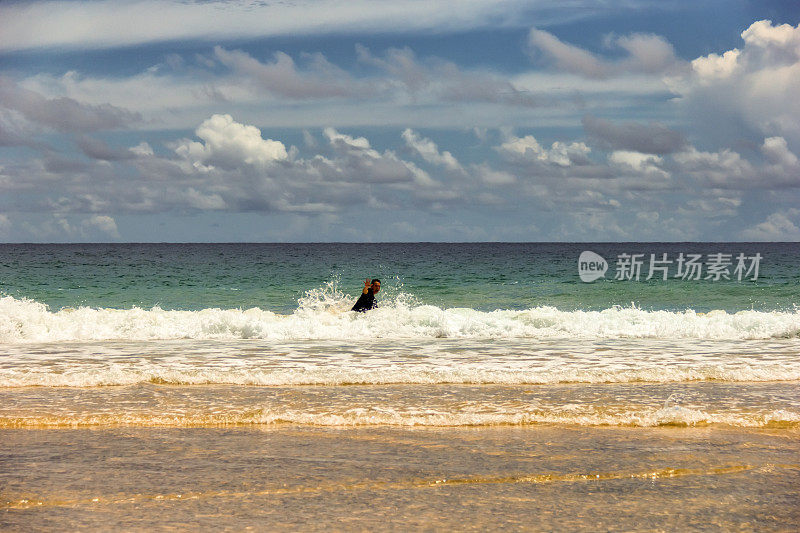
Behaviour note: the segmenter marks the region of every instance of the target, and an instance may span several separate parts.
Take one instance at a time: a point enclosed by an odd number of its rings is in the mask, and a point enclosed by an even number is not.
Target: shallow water
[[[0,353],[0,427],[131,426],[177,426],[293,423],[307,425],[421,425],[438,426],[561,423],[585,425],[698,425],[715,424],[740,427],[793,426],[800,424],[798,339],[762,341],[717,341],[636,339],[591,341],[452,339],[397,339],[389,347],[384,339],[354,343],[328,340],[275,343],[261,340],[217,341],[120,341],[8,345]]]
[[[800,482],[800,441],[796,430],[729,430],[717,428],[590,428],[545,425],[534,427],[430,428],[318,428],[284,427],[167,429],[147,428],[36,430],[0,430],[4,446],[2,453],[0,523],[7,530],[91,528],[137,530],[169,528],[292,529],[315,530],[343,529],[574,530],[794,530],[800,523],[797,487]]]

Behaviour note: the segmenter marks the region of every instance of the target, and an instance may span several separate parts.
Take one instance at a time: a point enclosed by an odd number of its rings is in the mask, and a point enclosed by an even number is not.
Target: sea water
[[[409,440],[434,447],[477,440],[487,456],[447,460],[459,477],[483,485],[554,480],[572,483],[589,473],[581,467],[592,447],[609,450],[592,468],[610,480],[679,476],[754,475],[767,486],[798,479],[797,436],[800,416],[800,246],[795,243],[645,243],[375,244],[144,244],[0,245],[0,432],[18,447],[49,441],[35,465],[51,475],[38,486],[28,478],[17,487],[21,466],[4,454],[6,512],[29,512],[35,506],[84,508],[106,500],[134,506],[188,491],[211,463],[203,463],[171,492],[159,491],[164,479],[134,490],[95,478],[89,489],[74,489],[75,480],[59,482],[50,454],[67,441],[96,446],[86,429],[130,458],[142,453],[119,436],[161,435],[168,442],[176,438],[262,447],[265,430],[282,450],[299,442],[324,455],[328,440],[351,447],[365,439],[377,446],[363,451],[417,460],[420,470],[376,474],[390,490],[406,490],[446,479],[447,472],[424,471],[425,458],[396,447]],[[729,253],[733,263],[727,276],[684,280],[673,271],[648,278],[647,259],[697,254],[704,258]],[[672,448],[677,439],[697,440],[697,431],[711,431],[742,453],[757,445],[775,455],[723,460],[718,448],[689,456]],[[630,441],[670,455],[665,464],[621,464],[619,446]],[[553,471],[517,463],[543,440],[571,466]],[[200,499],[272,498],[282,483],[262,486],[257,490],[237,486],[219,494],[208,488],[195,494]],[[606,276],[587,284],[579,279],[578,258],[585,249],[597,253],[610,263]],[[378,308],[365,314],[349,312],[367,277],[382,279]],[[615,279],[614,265],[623,254],[642,254],[646,262],[639,278]],[[346,476],[322,469],[332,487],[357,487],[365,464],[357,461]],[[282,484],[313,492],[307,473],[292,457]],[[760,258],[759,271],[737,278],[733,269],[738,254]],[[798,493],[786,489],[784,507],[757,511],[785,523]],[[98,455],[77,453],[66,462],[77,477]],[[570,443],[576,437],[589,447],[575,456]],[[113,511],[106,526],[124,525]],[[764,468],[778,469],[780,477],[766,475]],[[250,457],[244,446],[235,460]],[[198,456],[181,448],[196,463]]]

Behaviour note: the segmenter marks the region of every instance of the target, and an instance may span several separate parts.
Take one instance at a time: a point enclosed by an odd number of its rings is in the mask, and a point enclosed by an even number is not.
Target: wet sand
[[[662,427],[650,428],[551,426],[451,428],[350,427],[328,428],[279,425],[250,427],[33,429],[1,429],[0,439],[0,529],[11,531],[91,529],[95,530],[282,529],[325,530],[459,529],[566,530],[747,530],[792,531],[800,527],[800,432],[797,428],[753,429],[714,427]]]

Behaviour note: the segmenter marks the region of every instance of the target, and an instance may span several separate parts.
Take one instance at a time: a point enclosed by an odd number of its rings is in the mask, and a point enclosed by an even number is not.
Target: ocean
[[[0,436],[5,443],[0,460],[0,525],[23,530],[25,525],[143,529],[159,524],[154,516],[136,522],[137,509],[161,509],[175,526],[323,528],[335,518],[342,527],[528,528],[534,515],[551,517],[532,529],[595,528],[636,529],[785,527],[798,522],[800,467],[800,243],[440,243],[302,244],[0,244]],[[349,312],[367,277],[382,279],[378,309],[365,313]],[[452,513],[466,504],[474,514],[468,523]],[[229,524],[221,508],[250,518]],[[595,265],[578,264],[584,251],[592,251]],[[583,282],[580,274],[603,270],[595,281]],[[363,515],[369,509],[382,509],[382,516]],[[208,504],[218,510],[202,519]]]

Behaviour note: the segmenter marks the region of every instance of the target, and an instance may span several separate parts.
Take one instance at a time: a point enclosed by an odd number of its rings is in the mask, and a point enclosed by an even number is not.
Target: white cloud
[[[726,78],[730,77],[739,65],[738,60],[741,52],[738,48],[724,52],[721,56],[715,53],[697,58],[691,62],[692,68],[697,75],[701,84],[705,85],[710,83],[714,80]]]
[[[376,158],[381,157],[379,153],[371,148],[369,141],[363,137],[354,137],[338,132],[334,128],[328,127],[323,130],[324,135],[334,147],[348,151],[354,150],[363,152],[372,157]]]
[[[664,161],[663,157],[654,155],[631,151],[614,151],[609,156],[609,161],[614,164],[622,167],[626,167],[634,170],[638,172],[649,173],[656,173],[666,177],[668,174],[660,168]]]
[[[745,45],[720,54],[714,53],[694,59],[690,74],[668,78],[672,90],[680,96],[679,104],[700,134],[713,140],[732,134],[742,137],[761,135],[784,137],[791,146],[800,146],[800,72],[800,26],[774,25],[769,20],[756,21],[741,34]],[[731,143],[737,139],[727,138]]]
[[[685,206],[678,206],[675,212],[679,215],[689,219],[693,218],[695,219],[699,218],[709,222],[718,223],[722,220],[729,220],[739,214],[739,208],[742,203],[742,198],[731,194],[731,191],[726,191],[715,189],[710,189],[699,193],[697,196],[687,201]]]
[[[113,218],[107,215],[94,215],[84,221],[84,227],[89,228],[93,228],[113,238],[120,238],[116,222]]]
[[[800,26],[794,27],[788,24],[784,24],[777,26],[773,26],[771,21],[767,20],[762,20],[753,23],[749,28],[742,33],[742,37],[746,43],[757,47],[768,53],[776,55],[783,55],[783,58],[775,58],[779,61],[785,61],[794,62],[800,58]]]
[[[796,188],[800,187],[800,160],[788,147],[787,141],[781,136],[765,138],[761,148],[761,152],[769,165],[765,165],[758,173],[758,182],[775,189],[787,187]]]
[[[430,139],[422,137],[412,130],[407,128],[403,131],[402,136],[407,146],[413,150],[426,161],[434,165],[442,166],[452,171],[464,171],[461,165],[449,151],[440,152],[436,143]]]
[[[318,144],[317,140],[308,130],[304,129],[302,133],[305,146],[309,148],[313,149],[317,148]]]
[[[672,155],[672,159],[679,165],[679,171],[691,177],[702,185],[717,187],[749,188],[757,184],[753,180],[754,174],[754,166],[738,153],[729,149],[725,149],[715,152],[699,151],[693,146],[686,150]]]
[[[27,3],[10,2],[0,5],[0,50],[15,50],[43,47],[94,48],[176,40],[212,40],[323,34],[423,32],[428,33],[457,32],[479,28],[519,27],[534,19],[540,24],[585,18],[597,14],[597,1],[589,0],[571,2],[569,10],[558,9],[564,3],[557,0],[540,0],[535,3],[525,0],[463,0],[455,10],[450,5],[416,0],[352,0],[344,3],[337,0],[299,0],[292,2],[261,2],[241,1],[185,2],[178,0],[99,0],[90,2],[47,1]]]
[[[673,154],[671,164],[664,163],[675,172],[688,176],[694,186],[716,187],[724,189],[758,189],[766,191],[800,187],[800,160],[789,148],[785,139],[778,136],[765,138],[760,148],[763,160],[748,160],[739,153],[730,149],[723,149],[713,152],[701,151],[692,146],[680,152]]]
[[[770,215],[762,222],[741,232],[741,238],[746,240],[757,241],[800,241],[800,209],[791,209],[784,211],[776,212]]]
[[[135,146],[130,148],[130,151],[134,154],[140,156],[152,156],[154,153],[152,148],[147,142],[143,141]]]
[[[398,183],[411,182],[422,187],[433,187],[437,184],[427,173],[411,162],[403,160],[390,150],[380,152],[372,148],[367,138],[349,136],[329,127],[323,130],[323,134],[328,140],[331,147],[337,155],[333,160],[319,155],[307,162],[299,162],[313,169],[329,180],[336,180],[367,183]]]
[[[226,202],[219,194],[215,193],[205,194],[190,186],[185,193],[185,198],[188,206],[200,210],[222,210],[228,207]]]
[[[286,148],[281,142],[262,138],[260,130],[254,126],[235,122],[230,115],[214,115],[202,123],[195,132],[204,143],[184,139],[174,147],[174,151],[185,160],[193,168],[207,171],[215,166],[223,168],[234,168],[242,164],[260,166],[264,166],[276,161],[285,160],[288,156]]]
[[[576,163],[584,163],[591,150],[584,142],[578,142],[566,143],[558,141],[554,142],[549,149],[543,148],[532,134],[524,137],[509,135],[505,141],[497,148],[500,153],[512,159],[527,161],[536,161],[566,167]]]
[[[291,155],[282,142],[263,138],[258,128],[234,121],[230,115],[214,115],[201,123],[196,132],[199,140],[183,139],[166,144],[174,149],[175,156],[158,156],[149,144],[144,143],[128,151],[130,158],[76,160],[59,156],[32,160],[0,174],[0,185],[9,192],[26,191],[21,204],[9,199],[7,205],[30,212],[45,211],[60,214],[49,226],[72,236],[80,236],[84,232],[106,230],[106,234],[114,236],[110,223],[105,217],[110,213],[154,213],[194,211],[332,213],[349,206],[365,205],[394,209],[410,205],[422,206],[459,200],[461,194],[445,188],[412,162],[404,160],[391,150],[376,151],[365,137],[348,135],[329,127],[323,132],[328,144],[319,148],[320,152],[304,159],[294,147]],[[88,221],[76,222],[73,215],[86,213],[94,215]],[[104,145],[94,151],[109,151]]]
[[[761,149],[763,153],[768,160],[773,163],[787,168],[797,166],[798,162],[798,157],[788,149],[787,141],[782,137],[771,137],[765,138]]]

